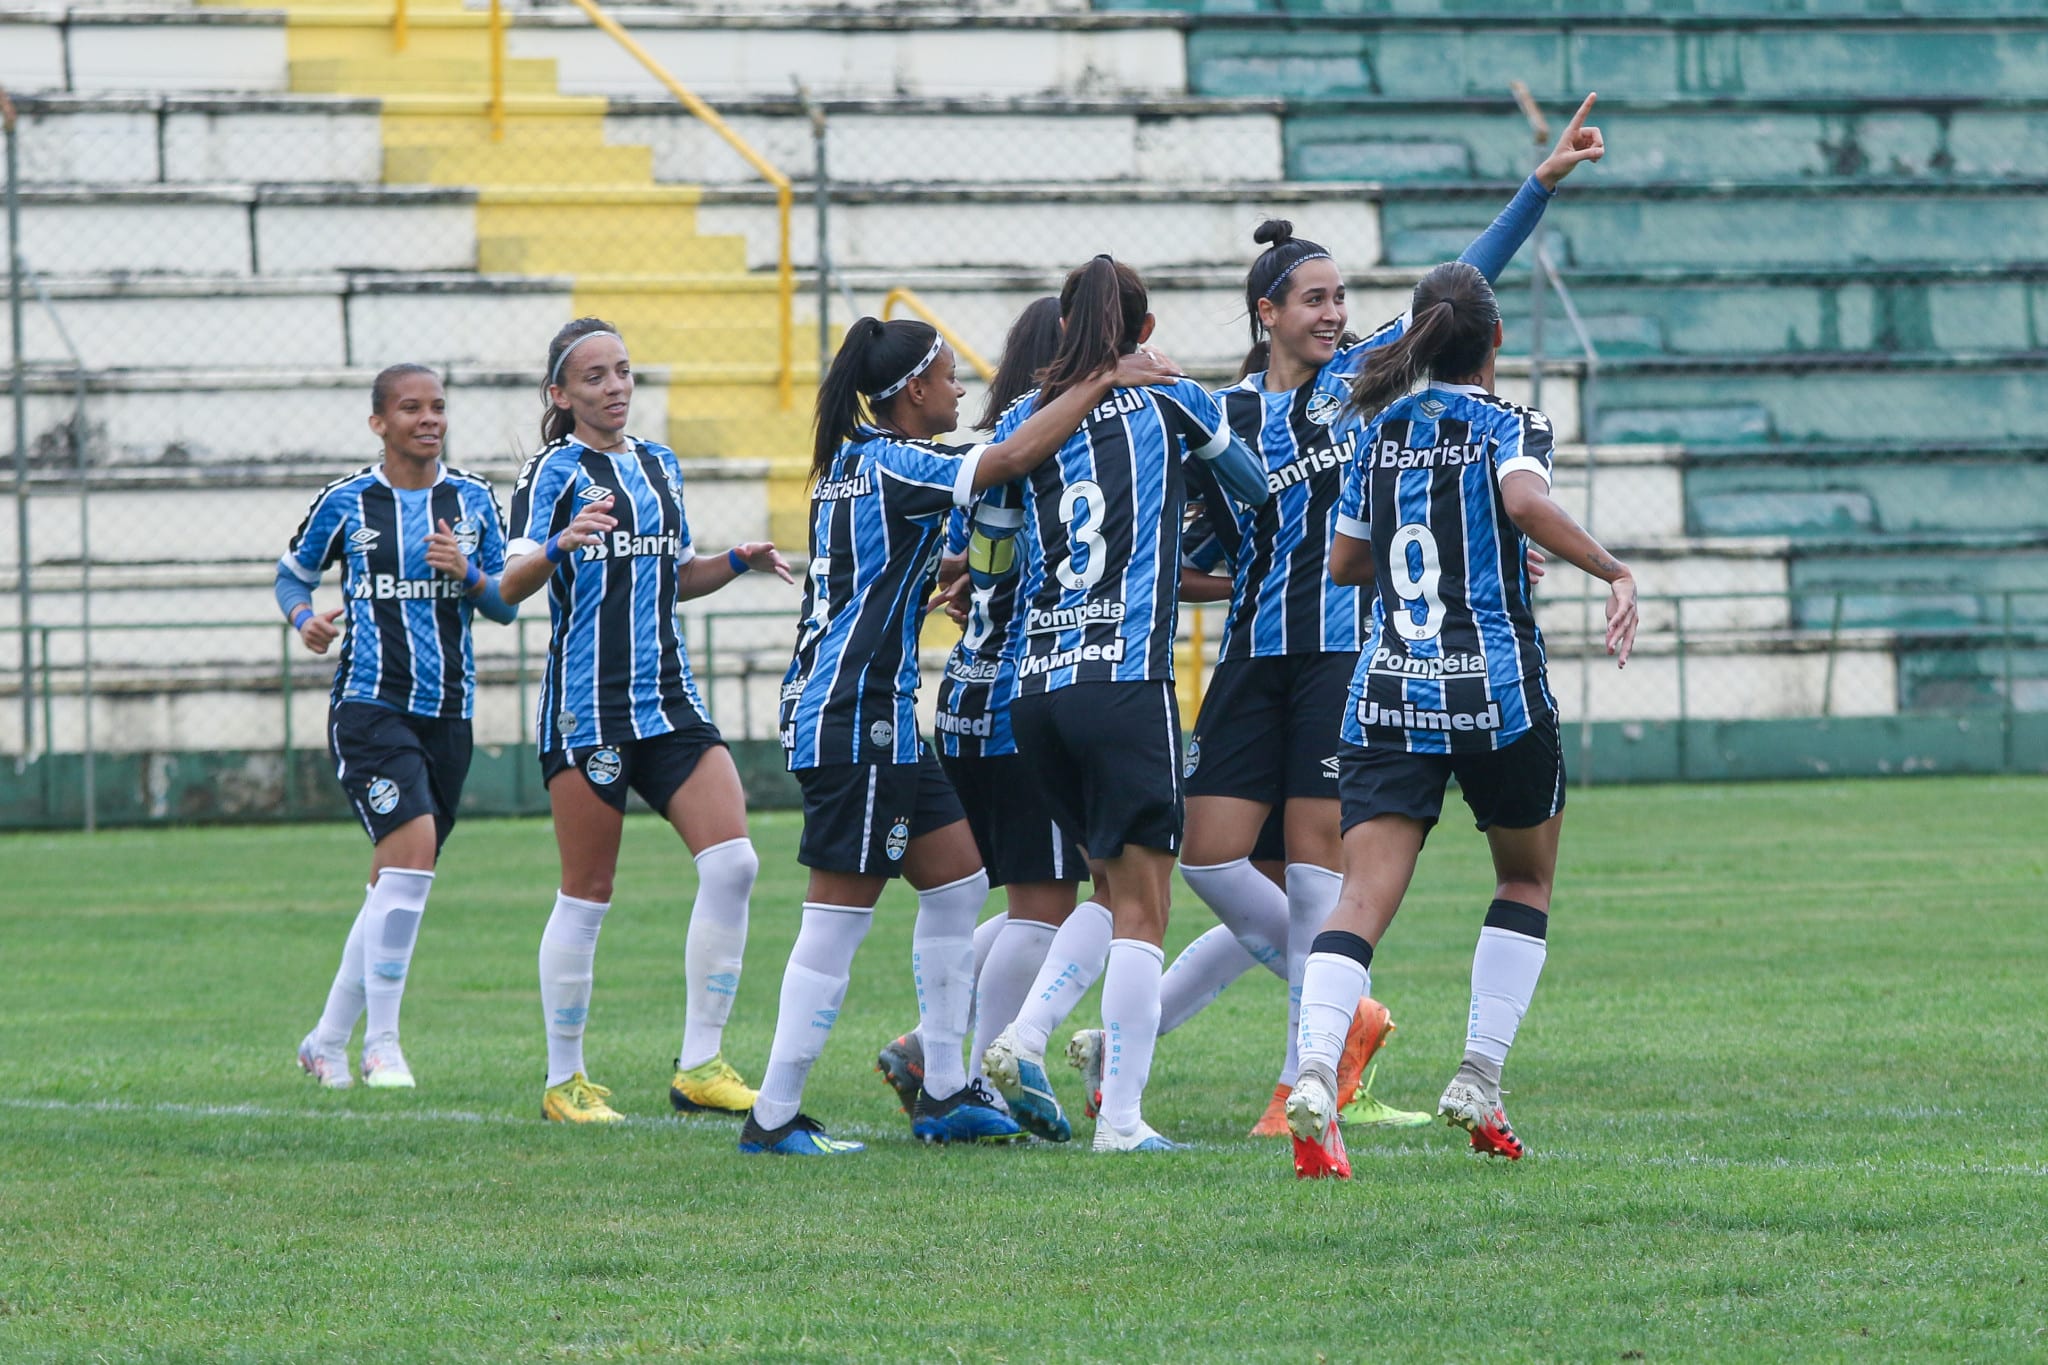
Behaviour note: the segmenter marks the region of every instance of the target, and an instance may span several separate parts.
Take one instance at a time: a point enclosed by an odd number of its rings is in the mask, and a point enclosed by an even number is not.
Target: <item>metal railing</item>
[[[957,333],[911,289],[899,286],[890,290],[883,300],[881,315],[886,322],[900,304],[934,327],[959,358],[970,366],[986,384],[994,378],[995,368]]]

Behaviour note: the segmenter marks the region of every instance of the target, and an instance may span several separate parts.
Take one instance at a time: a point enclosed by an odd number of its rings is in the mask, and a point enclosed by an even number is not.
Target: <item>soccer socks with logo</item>
[[[1298,1073],[1303,974],[1312,943],[1333,911],[1343,884],[1341,874],[1312,864],[1288,863],[1285,872],[1288,919],[1289,1044],[1278,1083],[1291,1086]]]
[[[755,1122],[764,1129],[775,1129],[797,1115],[808,1072],[822,1052],[846,994],[854,954],[872,922],[873,908],[805,903],[801,926],[782,980],[778,1016],[769,1059],[753,1110]]]
[[[1103,976],[1104,1064],[1101,1121],[1120,1133],[1131,1133],[1142,1121],[1141,1104],[1153,1057],[1160,1025],[1160,987],[1164,963],[1163,949],[1141,940],[1112,939]]]
[[[1491,903],[1474,955],[1466,1056],[1459,1073],[1481,1083],[1490,1095],[1498,1092],[1500,1072],[1532,997],[1547,955],[1547,913],[1524,904],[1498,899]]]
[[[973,1044],[968,1057],[970,1075],[981,1077],[981,1057],[989,1044],[1014,1020],[1042,966],[1056,934],[1056,927],[1042,922],[1012,919],[1006,922],[976,974]]]
[[[324,1046],[337,1047],[346,1045],[365,1006],[365,969],[363,947],[363,922],[374,887],[366,887],[364,904],[353,922],[316,1031],[317,1040]]]
[[[556,1086],[584,1069],[582,1042],[592,993],[595,948],[609,903],[581,900],[559,892],[543,934],[538,960],[548,1053],[547,1086]]]
[[[721,1053],[723,1029],[730,1014],[741,973],[748,926],[749,898],[759,870],[759,859],[749,839],[742,837],[711,846],[694,857],[700,882],[691,913],[685,948],[686,1022],[677,1065],[684,1070],[710,1061]]]
[[[362,947],[365,970],[365,1039],[397,1034],[402,995],[420,924],[434,877],[433,871],[385,867],[373,885],[362,915]]]
[[[1035,1055],[1043,1055],[1053,1031],[1059,1027],[1103,970],[1113,934],[1111,915],[1107,907],[1089,900],[1076,907],[1054,936],[1041,969],[1015,1019],[1017,1041],[1024,1050]]]
[[[1374,950],[1361,936],[1341,931],[1324,931],[1313,938],[1304,968],[1299,1027],[1298,1054],[1301,1073],[1318,1073],[1334,1092],[1336,1071],[1357,1006],[1369,991],[1369,969]]]
[[[1286,976],[1286,946],[1290,929],[1290,903],[1287,895],[1245,857],[1227,863],[1204,866],[1181,866],[1182,875],[1188,884],[1232,933],[1256,962],[1265,964],[1278,976]]]
[[[990,888],[985,871],[977,870],[973,875],[918,893],[919,908],[913,931],[912,962],[924,1052],[924,1087],[935,1098],[951,1097],[968,1083],[963,1057],[975,992],[973,933]]]
[[[1241,975],[1259,964],[1227,926],[1218,924],[1189,944],[1167,969],[1161,983],[1161,1017],[1159,1031],[1163,1037],[1195,1016]]]

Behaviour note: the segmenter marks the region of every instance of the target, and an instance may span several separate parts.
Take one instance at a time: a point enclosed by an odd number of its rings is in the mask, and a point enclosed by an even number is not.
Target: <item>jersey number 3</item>
[[[1105,503],[1100,487],[1096,482],[1083,480],[1066,487],[1060,500],[1059,515],[1066,528],[1069,554],[1057,571],[1060,583],[1069,590],[1088,591],[1100,582],[1106,568],[1106,545],[1100,529],[1104,518]]]
[[[1401,639],[1412,642],[1434,639],[1444,627],[1445,606],[1439,590],[1441,572],[1438,547],[1428,527],[1417,522],[1401,526],[1390,539],[1388,585],[1402,604],[1390,614],[1392,622]]]

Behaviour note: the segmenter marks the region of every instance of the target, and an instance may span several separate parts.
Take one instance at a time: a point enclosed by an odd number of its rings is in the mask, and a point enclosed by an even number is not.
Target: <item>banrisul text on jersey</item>
[[[695,557],[682,500],[682,476],[675,454],[665,446],[629,438],[618,452],[595,451],[570,438],[547,447],[527,461],[513,493],[514,553],[532,551],[569,525],[581,509],[609,498],[616,525],[598,541],[566,555],[547,581],[553,635],[536,705],[535,730],[540,753],[586,748],[670,733],[687,714],[709,719],[690,672],[676,614],[678,568]]]
[[[1556,709],[1544,678],[1543,646],[1532,608],[1524,540],[1501,504],[1498,481],[1507,474],[1527,470],[1550,482],[1552,439],[1548,418],[1471,386],[1439,383],[1388,406],[1362,433],[1337,512],[1337,530],[1372,544],[1376,578],[1370,626],[1354,675],[1342,735],[1348,743],[1441,753],[1502,748]]]
[[[810,543],[811,561],[797,643],[781,692],[780,733],[792,770],[851,763],[916,763],[918,755],[915,702],[919,674],[916,647],[925,601],[934,588],[947,514],[969,503],[982,446],[947,446],[862,428],[855,439],[844,442],[812,492]]]
[[[438,573],[427,561],[427,539],[445,519],[464,553],[487,575],[501,574],[507,557],[504,530],[490,484],[478,477],[444,467],[431,487],[395,489],[376,465],[328,485],[314,500],[279,566],[309,586],[317,584],[324,568],[342,565],[347,628],[333,687],[335,702],[369,702],[424,716],[467,719],[472,714],[474,669],[468,625],[473,606],[461,581]]]

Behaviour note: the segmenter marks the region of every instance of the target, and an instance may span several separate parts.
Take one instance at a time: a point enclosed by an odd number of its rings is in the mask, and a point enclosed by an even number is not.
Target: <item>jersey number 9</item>
[[[1403,640],[1414,642],[1434,639],[1443,629],[1445,606],[1439,591],[1441,572],[1437,545],[1428,527],[1415,522],[1401,526],[1389,540],[1388,585],[1402,605],[1390,614],[1393,625]]]

